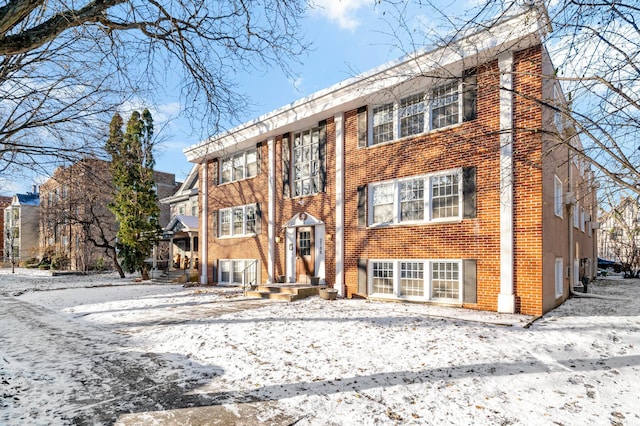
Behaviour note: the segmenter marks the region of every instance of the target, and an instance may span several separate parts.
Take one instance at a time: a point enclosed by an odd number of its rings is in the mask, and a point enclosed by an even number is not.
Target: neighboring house
[[[161,199],[160,202],[169,206],[171,218],[168,224],[164,229],[164,239],[169,241],[168,258],[173,260],[166,267],[197,270],[199,260],[199,242],[198,238],[199,224],[198,218],[199,214],[199,176],[200,166],[195,163],[186,179],[175,193],[169,197]],[[185,259],[187,259],[186,266],[185,268]],[[165,267],[162,263],[161,268]]]
[[[552,104],[565,102],[559,87],[552,78],[554,68],[541,40],[548,28],[545,15],[534,10],[504,20],[490,31],[479,31],[442,49],[418,53],[340,83],[186,149],[187,160],[201,165],[200,279],[202,283],[309,282],[313,276],[345,296],[451,304],[476,309],[539,315],[563,303],[582,274],[594,277],[596,239],[590,222],[597,212],[592,172],[558,140],[570,137],[574,149],[581,150],[580,142],[554,110],[534,101],[542,97]]]
[[[114,214],[107,207],[113,200],[113,186],[109,162],[93,158],[87,158],[65,167],[58,167],[51,178],[41,185],[42,208],[40,222],[40,241],[41,253],[57,259],[58,267],[74,270],[89,270],[108,266],[109,261],[105,254],[104,249],[96,246],[92,240],[102,244],[105,240],[111,244],[115,242],[117,227]],[[174,174],[153,171],[158,199],[163,198],[173,193],[177,187]],[[170,219],[169,206],[159,203],[160,211],[160,226],[166,225]]]
[[[17,194],[12,197],[11,204],[4,209],[4,248],[3,255],[6,262],[24,262],[30,259],[38,256],[38,232],[40,201],[40,197],[35,186],[33,192],[25,194]]]
[[[598,231],[598,257],[605,260],[617,262],[624,267],[626,271],[635,275],[640,268],[640,205],[637,200],[627,197],[609,211],[602,214],[600,218],[600,228]]]
[[[11,204],[13,198],[6,196],[0,196],[0,211],[3,212],[3,220],[0,220],[0,235],[2,236],[0,239],[0,252],[3,259],[5,258],[5,252],[4,247],[5,239],[4,226],[5,222],[4,217],[4,212],[5,208]]]

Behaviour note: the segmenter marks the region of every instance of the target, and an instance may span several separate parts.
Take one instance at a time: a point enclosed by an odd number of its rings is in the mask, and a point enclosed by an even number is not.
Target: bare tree
[[[541,98],[531,99],[543,107],[553,110],[555,117],[566,124],[565,128],[574,130],[555,133],[556,145],[568,147],[573,153],[592,165],[608,190],[610,184],[629,193],[640,194],[640,144],[637,139],[640,127],[640,8],[635,1],[604,0],[600,1],[562,0],[557,1],[489,0],[479,1],[475,7],[464,11],[454,5],[444,8],[442,4],[426,0],[399,1],[391,0],[377,6],[385,9],[385,20],[389,27],[388,34],[397,46],[407,53],[425,45],[447,46],[479,27],[491,31],[505,16],[514,15],[530,8],[536,8],[548,19],[549,29],[544,41],[554,66],[553,71],[541,77],[558,83],[564,94],[555,99]],[[429,16],[429,22],[424,26],[424,16]],[[576,135],[584,148],[576,145]],[[532,132],[540,132],[544,129],[527,129]],[[515,92],[513,96],[526,96]]]
[[[233,77],[235,70],[277,66],[288,72],[288,63],[306,48],[300,38],[298,23],[306,4],[301,0],[224,1],[202,0],[85,0],[70,3],[58,0],[6,0],[0,8],[0,176],[12,167],[49,168],[50,163],[76,159],[80,156],[95,155],[104,142],[104,133],[116,106],[136,96],[151,96],[176,73],[181,82],[184,110],[192,114],[208,133],[217,132],[223,119],[232,122],[246,105],[246,98],[238,93]]]

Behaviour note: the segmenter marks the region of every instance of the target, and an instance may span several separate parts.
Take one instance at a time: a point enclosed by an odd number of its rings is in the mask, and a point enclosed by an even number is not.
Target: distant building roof
[[[40,195],[37,193],[30,193],[26,194],[16,194],[15,197],[16,198],[19,205],[40,206]]]

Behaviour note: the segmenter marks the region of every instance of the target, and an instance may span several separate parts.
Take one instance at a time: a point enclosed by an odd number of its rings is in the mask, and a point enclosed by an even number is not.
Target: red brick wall
[[[517,310],[523,313],[537,315],[543,312],[543,296],[542,215],[542,135],[537,131],[542,125],[542,109],[536,101],[542,98],[542,54],[541,45],[518,52],[514,56],[514,123],[516,130],[514,136],[514,230],[515,256],[514,275]]]

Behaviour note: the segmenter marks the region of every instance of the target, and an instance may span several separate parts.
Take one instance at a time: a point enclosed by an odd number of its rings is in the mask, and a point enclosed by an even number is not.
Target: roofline
[[[183,149],[188,161],[197,163],[222,155],[239,142],[256,143],[287,132],[287,126],[304,121],[312,122],[357,107],[363,98],[410,80],[426,72],[444,69],[469,58],[478,57],[483,63],[498,56],[499,53],[517,48],[521,49],[542,43],[543,37],[551,30],[545,7],[538,6],[504,19],[489,28],[476,31],[446,45],[429,51],[419,50],[404,57],[387,63],[354,77],[349,78],[226,131]],[[532,25],[532,18],[536,24]]]

